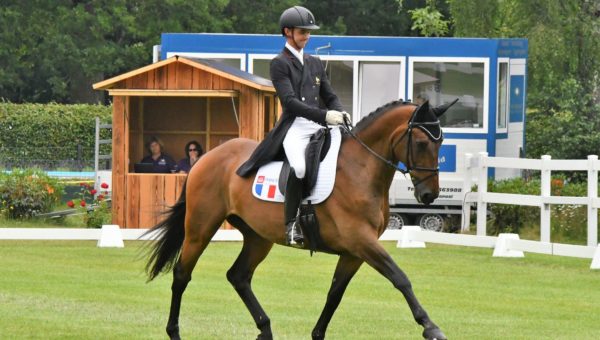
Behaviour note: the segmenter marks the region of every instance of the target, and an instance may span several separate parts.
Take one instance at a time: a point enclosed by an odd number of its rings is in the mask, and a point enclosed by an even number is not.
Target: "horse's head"
[[[418,201],[427,205],[431,203],[438,197],[439,191],[439,177],[438,155],[443,139],[443,135],[438,117],[439,117],[451,106],[458,100],[436,107],[432,107],[426,102],[414,110],[407,124],[400,127],[396,139],[392,145],[392,151],[394,154],[394,158],[400,160],[406,167],[411,176],[412,181],[415,189],[414,193],[415,197]]]

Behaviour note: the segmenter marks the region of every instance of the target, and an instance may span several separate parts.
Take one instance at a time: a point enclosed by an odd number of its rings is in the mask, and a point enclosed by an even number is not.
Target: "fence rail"
[[[539,159],[518,159],[499,157],[488,157],[487,152],[481,152],[476,159],[470,154],[465,155],[465,192],[470,191],[475,170],[478,170],[477,192],[468,194],[465,199],[466,213],[463,217],[462,229],[467,229],[470,224],[470,203],[477,203],[477,236],[485,236],[487,232],[487,204],[493,203],[498,204],[506,204],[530,206],[536,206],[540,208],[540,242],[550,243],[551,237],[551,205],[587,205],[587,247],[596,247],[598,243],[598,210],[600,203],[598,196],[598,169],[600,169],[600,162],[597,155],[589,155],[587,160],[553,160],[546,154]],[[541,170],[540,195],[525,195],[501,193],[488,193],[488,171],[489,167],[532,170]],[[551,171],[587,171],[587,196],[582,197],[564,196],[551,196]],[[558,249],[564,246],[559,244]]]

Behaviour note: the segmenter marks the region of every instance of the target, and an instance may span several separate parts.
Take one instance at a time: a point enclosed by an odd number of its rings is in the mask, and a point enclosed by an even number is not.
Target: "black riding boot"
[[[284,209],[286,229],[286,244],[294,247],[303,248],[303,237],[301,228],[296,222],[299,207],[302,200],[302,179],[297,178],[294,169],[291,167],[286,187]]]

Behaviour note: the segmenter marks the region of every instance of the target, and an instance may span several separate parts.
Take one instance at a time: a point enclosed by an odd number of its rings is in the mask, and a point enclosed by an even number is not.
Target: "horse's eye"
[[[428,141],[424,140],[418,140],[420,141],[416,141],[417,148],[421,150],[426,149],[428,146]]]

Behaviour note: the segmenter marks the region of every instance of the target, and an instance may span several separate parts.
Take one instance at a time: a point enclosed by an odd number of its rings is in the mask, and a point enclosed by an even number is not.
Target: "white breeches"
[[[322,128],[322,126],[310,120],[300,117],[296,117],[285,137],[283,142],[283,146],[290,165],[295,170],[296,178],[304,178],[306,170],[305,153],[306,148],[310,140],[310,137],[317,131]]]

